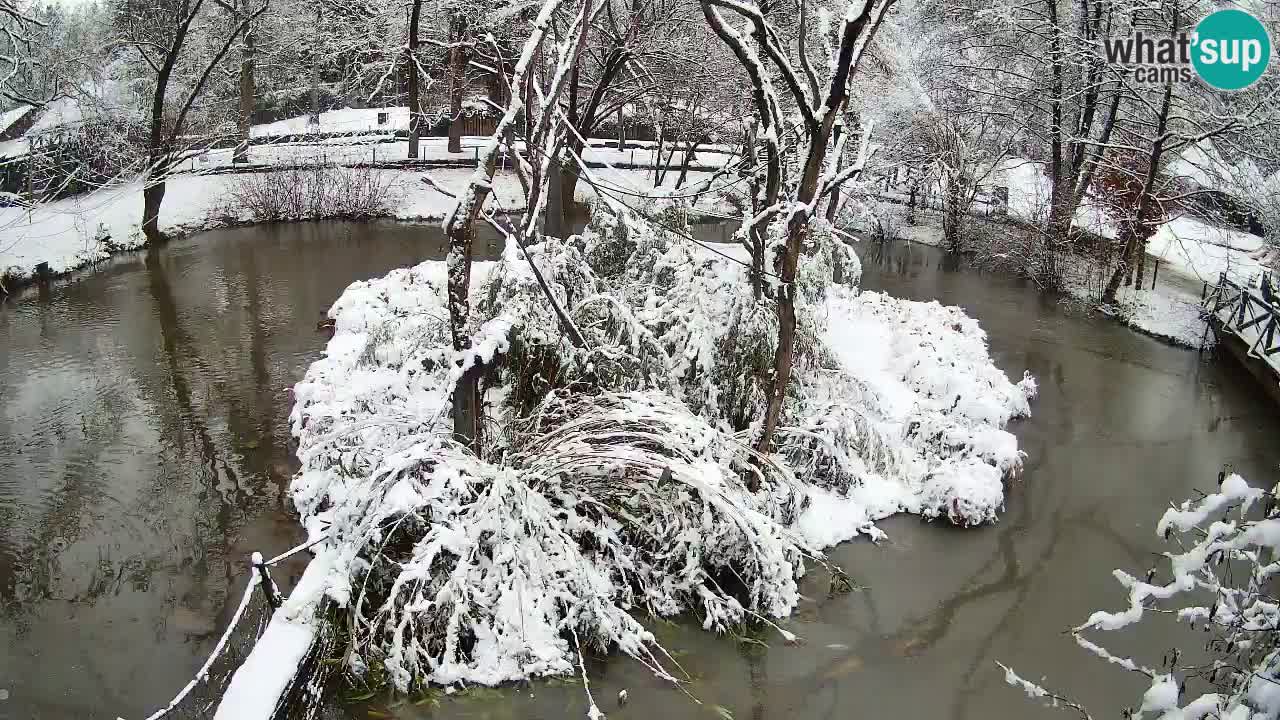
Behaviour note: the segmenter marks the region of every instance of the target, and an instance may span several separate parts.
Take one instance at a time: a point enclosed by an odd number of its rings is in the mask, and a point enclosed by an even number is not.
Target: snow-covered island
[[[325,356],[297,387],[293,423],[304,465],[290,489],[307,528],[325,547],[283,612],[302,625],[338,606],[357,628],[349,670],[385,669],[386,680],[406,692],[422,683],[493,684],[578,670],[577,644],[625,651],[666,677],[680,672],[636,616],[693,614],[709,631],[785,618],[798,601],[796,581],[806,571],[841,573],[823,560],[823,548],[860,535],[879,537],[874,521],[902,511],[970,526],[993,521],[1023,462],[1015,439],[1003,427],[1028,412],[1036,384],[1029,376],[1014,384],[990,361],[982,329],[959,309],[857,291],[858,258],[828,233],[803,284],[802,345],[774,455],[752,451],[753,408],[762,398],[771,335],[769,318],[752,298],[742,255],[722,258],[639,220],[604,217],[579,236],[508,250],[501,261],[474,266],[478,361],[486,365],[489,434],[481,460],[451,439],[449,390],[461,373],[448,339],[446,264],[430,262],[349,288],[330,311],[336,329]],[[561,333],[529,267],[533,263],[588,337],[577,349]],[[845,285],[828,284],[832,261],[844,264]]]

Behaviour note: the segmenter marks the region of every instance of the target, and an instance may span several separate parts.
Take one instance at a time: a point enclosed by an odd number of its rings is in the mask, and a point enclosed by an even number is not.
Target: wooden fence
[[[1280,310],[1269,290],[1259,290],[1236,283],[1222,273],[1217,285],[1205,285],[1202,307],[1204,315],[1210,326],[1219,337],[1235,340],[1234,346],[1243,349],[1242,361],[1259,367],[1269,373],[1271,386],[1280,383]],[[1264,276],[1263,281],[1265,287],[1270,287],[1270,279]]]

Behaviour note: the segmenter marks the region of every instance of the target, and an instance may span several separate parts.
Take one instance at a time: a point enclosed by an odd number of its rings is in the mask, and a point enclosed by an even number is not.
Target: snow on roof
[[[35,108],[29,105],[20,105],[20,106],[0,114],[0,133],[2,133]]]
[[[79,100],[72,98],[60,98],[40,108],[25,107],[6,112],[0,120],[5,128],[25,114],[22,110],[32,110],[40,114],[30,128],[20,137],[0,143],[0,157],[14,158],[24,156],[29,152],[31,139],[35,136],[78,124],[84,119],[84,113]]]
[[[79,101],[74,98],[61,98],[46,105],[40,115],[27,134],[37,134],[80,123],[83,119],[84,114]]]

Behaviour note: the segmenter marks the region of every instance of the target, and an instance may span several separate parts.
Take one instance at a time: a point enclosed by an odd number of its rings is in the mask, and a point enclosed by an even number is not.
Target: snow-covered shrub
[[[341,167],[319,163],[280,171],[239,174],[229,186],[223,214],[229,218],[257,223],[317,219],[366,219],[388,215],[393,199],[394,189],[391,176],[375,170]]]
[[[636,239],[630,231],[627,223],[620,220],[616,214],[601,210],[592,212],[589,223],[591,243],[583,243],[586,259],[593,271],[603,278],[615,278],[625,273],[629,262],[638,250]]]
[[[823,218],[815,218],[811,223],[804,254],[804,259],[799,268],[797,279],[800,288],[808,297],[811,302],[818,302],[832,283],[857,287],[861,280],[861,261],[851,245],[838,236],[833,225]]]
[[[651,389],[674,391],[674,382],[669,372],[669,359],[648,330],[593,271],[595,267],[611,268],[617,262],[609,250],[576,236],[564,241],[552,237],[528,248],[528,256],[533,259],[561,306],[567,310],[586,340],[586,347],[576,348],[561,331],[556,316],[523,255],[511,247],[494,269],[478,316],[482,318],[504,318],[513,325],[510,348],[499,371],[502,377],[498,384],[508,387],[506,403],[519,417],[536,407],[550,391],[563,388],[621,391]],[[615,235],[606,234],[601,245],[615,242]]]
[[[927,518],[944,517],[961,526],[994,521],[1003,502],[1003,482],[1021,471],[1022,457],[1015,438],[1003,428],[1011,419],[1029,414],[1036,381],[1029,375],[1014,385],[988,360],[984,331],[958,308],[900,300],[881,293],[855,293],[839,287],[825,299],[820,367],[800,379],[802,399],[791,413],[796,420],[782,431],[782,449],[800,477],[844,495],[861,486],[889,481],[900,487],[899,507]]]
[[[886,241],[898,239],[903,229],[908,225],[907,218],[907,209],[900,204],[889,202],[877,202],[872,206],[870,216],[872,237],[880,241]]]
[[[883,242],[898,239],[905,228],[911,224],[907,220],[907,208],[899,203],[855,196],[847,199],[839,208],[836,218],[836,226],[854,228],[863,232],[873,240]]]
[[[430,262],[349,287],[331,311],[336,331],[326,354],[297,386],[291,423],[303,465],[291,496],[312,534],[326,533],[333,566],[319,589],[336,604],[351,637],[346,667],[369,683],[388,682],[405,691],[429,683],[495,683],[573,670],[582,646],[622,650],[667,678],[662,651],[631,613],[692,614],[713,631],[784,616],[796,606],[796,579],[810,563],[824,563],[819,549],[862,533],[875,535],[874,520],[904,510],[969,524],[992,520],[1003,497],[1000,480],[1021,466],[1015,440],[1000,427],[1027,410],[1028,389],[1011,384],[990,362],[981,330],[958,309],[894,299],[831,283],[835,261],[846,263],[850,281],[859,274],[846,245],[821,225],[811,234],[796,292],[800,334],[794,380],[784,407],[778,452],[764,457],[752,450],[776,345],[776,319],[770,305],[753,297],[744,266],[699,248],[646,222],[622,215],[594,220],[581,237],[545,238],[523,251],[511,242],[501,261],[473,267],[472,351],[454,352],[446,326],[445,263]],[[480,460],[450,439],[449,394],[471,353],[481,353],[490,372],[486,380],[487,446]],[[532,271],[530,260],[587,342],[571,344]]]
[[[1271,507],[1276,496],[1249,486],[1241,476],[1223,471],[1217,492],[1166,511],[1157,524],[1156,535],[1177,544],[1166,553],[1168,568],[1152,567],[1142,579],[1118,568],[1112,573],[1128,594],[1128,606],[1115,612],[1097,611],[1071,632],[1080,646],[1102,660],[1147,678],[1150,684],[1136,708],[1125,709],[1123,716],[1190,719],[1259,720],[1280,715],[1280,605],[1275,594],[1275,577],[1280,570],[1280,518]],[[1142,622],[1151,613],[1169,614],[1187,626],[1188,633],[1157,662],[1119,656],[1085,636],[1089,632],[1118,632]],[[1036,699],[1060,705],[1064,697],[1018,676],[1013,670],[1003,666],[1007,682]],[[1083,708],[1068,701],[1068,706],[1088,716]],[[1249,514],[1266,500],[1267,510]]]
[[[684,191],[677,188],[656,187],[649,191],[648,195],[637,203],[637,211],[651,219],[659,225],[683,233],[688,233],[690,202]]]
[[[428,361],[441,351],[426,344],[391,353],[383,327],[399,316],[415,338],[429,337],[433,312],[400,315],[407,297],[438,309],[443,295],[416,281],[433,277],[433,272],[402,271],[395,286],[362,284],[343,305],[352,317],[339,322],[329,360],[299,384],[292,422],[301,439],[305,469],[292,486],[296,505],[314,528],[323,523],[330,542],[342,550],[324,591],[351,614],[349,671],[386,678],[403,692],[426,683],[495,683],[573,670],[578,644],[627,652],[665,676],[654,639],[629,613],[634,608],[665,616],[694,610],[709,630],[725,631],[748,620],[783,617],[794,607],[805,558],[820,556],[785,525],[794,519],[805,494],[785,465],[765,459],[752,463],[748,446],[708,424],[666,393],[552,392],[533,412],[513,423],[508,445],[491,462],[478,459],[448,438],[435,423],[443,406],[448,368]],[[743,478],[749,471],[761,477],[762,492],[746,492]],[[361,380],[337,388],[324,379],[353,375]],[[366,367],[369,356],[386,359],[386,366]]]

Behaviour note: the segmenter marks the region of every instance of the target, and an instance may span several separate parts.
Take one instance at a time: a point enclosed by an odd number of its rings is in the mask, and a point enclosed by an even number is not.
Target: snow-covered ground
[[[143,203],[141,182],[132,182],[29,209],[16,207],[0,208],[0,270],[20,278],[31,274],[39,263],[47,262],[52,273],[62,273],[108,257],[114,251],[141,247],[144,242],[140,229]],[[227,207],[228,191],[240,178],[235,174],[199,175],[178,175],[169,180],[160,216],[160,230],[175,236],[243,221],[239,210]],[[388,217],[409,221],[439,220],[445,216],[454,201],[421,182],[422,171],[373,170],[386,176],[391,196]],[[513,173],[500,174],[495,181],[496,206],[507,211],[523,209],[523,193]],[[473,171],[448,168],[425,171],[436,183],[455,192],[464,188]]]
[[[106,187],[95,192],[29,208],[0,207],[0,273],[19,279],[31,275],[38,264],[47,262],[52,273],[63,273],[106,258],[115,251],[141,247],[142,183],[137,181]],[[231,150],[218,150],[187,160],[169,180],[160,216],[161,231],[176,236],[248,220],[242,210],[228,207],[228,191],[239,181],[237,173],[202,172],[231,165]],[[473,172],[467,168],[404,169],[394,167],[369,170],[380,174],[391,188],[386,218],[408,221],[441,220],[452,207],[454,201],[422,182],[423,174],[453,193],[462,189]],[[254,146],[251,161],[284,167],[313,165],[317,163],[345,165],[403,160],[407,153],[407,142],[352,145],[349,139],[340,144],[301,144]],[[595,168],[591,174],[630,204],[653,187],[652,170]],[[498,172],[491,207],[503,211],[523,211],[523,193],[514,172]],[[585,155],[589,162],[630,162],[630,151],[592,147]],[[424,139],[423,158],[460,158],[447,152],[445,138]],[[464,138],[463,162],[470,162],[476,149],[488,138]],[[725,210],[714,194],[698,199],[705,210]],[[586,199],[594,193],[590,184],[584,181],[578,184],[578,199]],[[685,182],[696,183],[711,173],[694,169]],[[651,151],[639,151],[638,164],[653,159]],[[664,186],[672,187],[678,173],[673,171],[664,180]]]
[[[1148,256],[1144,289],[1121,288],[1117,298],[1117,306],[1108,310],[1136,329],[1187,347],[1199,348],[1204,343],[1213,341],[1199,312],[1204,282],[1214,284],[1224,271],[1235,281],[1246,284],[1255,281],[1266,268],[1255,258],[1265,246],[1263,238],[1236,230],[1215,226],[1190,216],[1179,216],[1161,225],[1148,243]],[[1011,215],[1029,221],[1042,218],[1048,201],[1049,183],[1037,163],[1010,159],[1000,173],[997,181],[1009,183]],[[910,241],[937,247],[943,244],[939,213],[917,209],[917,225],[899,227],[899,236]],[[1068,277],[1066,291],[1078,300],[1092,304],[1100,298],[1100,279],[1096,277]],[[1076,225],[1107,237],[1114,236],[1114,228],[1095,209],[1085,206],[1080,209],[1075,220]],[[1157,280],[1152,288],[1153,271]]]
[[[1163,282],[1157,282],[1155,287],[1139,291],[1132,288],[1121,288],[1117,295],[1117,307],[1103,310],[1117,314],[1123,322],[1150,335],[1190,348],[1200,348],[1213,342],[1213,333],[1206,333],[1206,324],[1201,316],[1200,295],[1184,284],[1166,277]],[[1068,290],[1078,299],[1089,301],[1096,299],[1096,294],[1080,288],[1073,287]]]
[[[250,147],[249,169],[308,167],[313,165],[376,166],[391,189],[386,218],[409,221],[442,220],[453,201],[422,183],[420,175],[427,174],[438,184],[454,192],[462,188],[471,173],[469,169],[398,167],[408,161],[408,141],[394,138],[394,132],[408,130],[407,108],[342,109],[321,114],[321,134],[372,133],[346,137],[318,137],[312,141],[271,143],[269,138],[302,135],[315,130],[303,116],[253,127],[254,137],[267,142]],[[31,275],[39,264],[47,262],[51,273],[63,273],[106,258],[113,252],[141,247],[142,183],[136,180],[111,185],[88,194],[28,208],[0,206],[0,278],[22,279]],[[160,229],[169,235],[180,235],[249,220],[242,211],[228,207],[228,190],[238,182],[234,173],[247,168],[232,164],[232,149],[224,148],[191,155],[179,163],[169,181],[160,216]],[[610,140],[594,139],[582,155],[604,188],[630,204],[654,187],[652,167],[658,160],[654,142],[629,141],[626,149],[618,150]],[[464,166],[472,164],[488,137],[463,137],[461,153],[448,153],[447,138],[422,138],[418,159],[423,165],[454,163]],[[523,194],[514,174],[506,171],[506,158],[500,160],[492,207],[509,212],[523,210]],[[28,134],[80,122],[79,106],[68,100],[50,104]],[[731,158],[730,149],[716,145],[699,150],[686,182],[697,183]],[[25,154],[26,138],[0,143],[0,156]],[[699,199],[699,207],[712,212],[728,210],[713,193]],[[595,193],[588,182],[578,183],[578,199],[590,198]],[[678,166],[663,179],[663,186],[672,187],[678,174]],[[390,114],[386,125],[376,122],[381,111]]]

